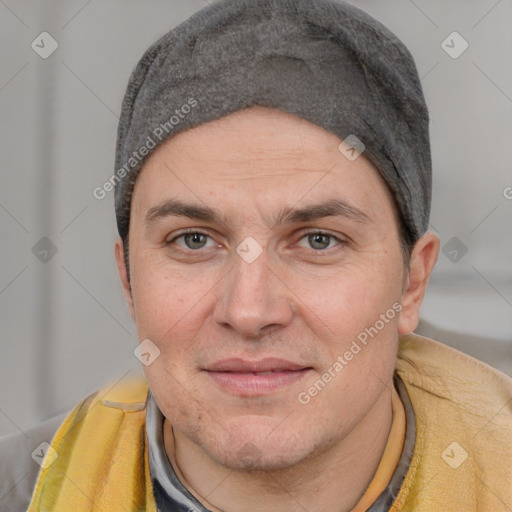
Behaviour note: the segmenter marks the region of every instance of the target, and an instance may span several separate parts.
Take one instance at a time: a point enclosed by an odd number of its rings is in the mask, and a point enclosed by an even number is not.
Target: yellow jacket
[[[438,512],[503,512],[512,510],[512,379],[484,364],[440,343],[412,334],[401,336],[396,371],[406,386],[416,418],[416,440],[410,467],[391,511]],[[142,378],[94,394],[77,406],[60,427],[51,443],[53,450],[48,450],[36,485],[28,512],[142,511],[157,512],[149,471],[147,440],[145,434],[145,405],[148,385]]]

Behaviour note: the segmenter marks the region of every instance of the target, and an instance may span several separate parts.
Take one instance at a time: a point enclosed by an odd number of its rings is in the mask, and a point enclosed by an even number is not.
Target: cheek
[[[290,287],[299,299],[297,303],[302,315],[316,326],[319,334],[326,339],[339,339],[342,344],[349,338],[356,337],[363,330],[372,325],[395,304],[399,303],[401,292],[401,276],[396,264],[385,271],[385,266],[379,262],[371,263],[363,265],[347,265],[342,269],[309,275],[288,276]],[[390,325],[396,325],[397,315],[393,309],[388,316],[385,329]]]
[[[322,409],[325,405],[327,414],[332,401],[342,403],[354,411],[362,411],[381,395],[383,382],[388,382],[396,363],[398,323],[400,307],[400,269],[398,264],[391,266],[385,272],[386,265],[378,261],[362,265],[348,265],[341,271],[322,276],[317,275],[313,281],[303,277],[295,283],[297,296],[306,297],[299,314],[305,318],[318,339],[322,341],[322,366],[320,378],[324,375],[329,388],[323,397],[316,400],[316,406]]]
[[[155,395],[161,391],[158,403],[163,404],[173,396],[172,402],[176,405],[182,403],[174,397],[181,395],[186,391],[183,409],[188,410],[186,405],[191,396],[200,396],[201,389],[196,389],[196,374],[197,361],[202,355],[198,333],[208,325],[208,318],[212,309],[212,292],[219,279],[216,272],[198,272],[190,268],[178,271],[160,255],[150,254],[135,260],[136,264],[133,268],[133,293],[136,318],[136,327],[139,340],[150,339],[160,351],[158,358],[151,364],[143,367],[148,382]],[[189,420],[188,413],[183,415],[183,421]],[[174,411],[173,418],[177,418]]]
[[[380,267],[370,267],[355,269],[316,282],[317,286],[310,286],[302,280],[303,286],[296,293],[308,298],[300,314],[304,316],[322,344],[322,366],[314,377],[303,387],[302,402],[310,400],[309,411],[316,416],[329,418],[328,423],[343,425],[350,429],[370,409],[382,393],[394,370],[397,351],[397,330],[400,306],[400,289],[393,275],[381,273]],[[332,403],[340,404],[339,410],[333,410]]]
[[[204,273],[200,275],[193,269],[189,268],[176,270],[163,258],[159,255],[148,255],[139,258],[133,268],[133,294],[139,339],[149,338],[156,343],[171,337],[177,340],[186,338],[197,330],[204,319],[208,306],[209,292],[215,284],[214,273]]]

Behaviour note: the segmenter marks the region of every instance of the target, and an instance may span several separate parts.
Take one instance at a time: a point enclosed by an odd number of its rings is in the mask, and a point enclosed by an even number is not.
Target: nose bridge
[[[219,324],[227,325],[245,335],[256,336],[266,327],[278,325],[283,326],[291,322],[292,310],[289,299],[284,288],[272,271],[267,251],[263,250],[255,259],[251,260],[237,254],[230,274],[224,282],[223,288],[216,307],[215,318]],[[240,244],[239,250],[245,248]]]

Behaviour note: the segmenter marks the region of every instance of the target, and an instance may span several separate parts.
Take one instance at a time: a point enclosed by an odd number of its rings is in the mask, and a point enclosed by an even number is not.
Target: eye
[[[302,237],[298,244],[304,248],[304,242],[308,244],[309,248],[319,251],[329,249],[341,243],[339,239],[332,235],[326,233],[320,232],[316,232],[314,233],[310,233]]]
[[[212,239],[207,235],[203,233],[199,232],[190,232],[178,236],[169,242],[168,244],[176,243],[179,247],[192,250],[197,250],[202,249],[206,247],[210,247],[215,244]],[[208,242],[210,242],[208,246]]]

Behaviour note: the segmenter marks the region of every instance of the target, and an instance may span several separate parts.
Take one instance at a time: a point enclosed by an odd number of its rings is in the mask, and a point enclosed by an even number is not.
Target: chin
[[[266,450],[262,451],[257,446],[250,442],[248,442],[237,451],[221,451],[215,450],[215,453],[209,453],[209,456],[219,464],[230,470],[236,471],[259,472],[264,472],[284,470],[297,465],[306,457],[297,451],[277,452],[273,450],[269,452]]]
[[[243,471],[274,471],[286,469],[297,465],[317,452],[319,445],[323,447],[325,443],[316,443],[306,435],[305,431],[290,430],[283,428],[280,432],[273,421],[273,426],[269,429],[269,422],[261,422],[257,423],[243,424],[239,422],[227,429],[231,434],[226,434],[226,430],[218,433],[222,438],[210,438],[206,441],[201,439],[200,444],[208,456],[217,463],[230,470]]]

